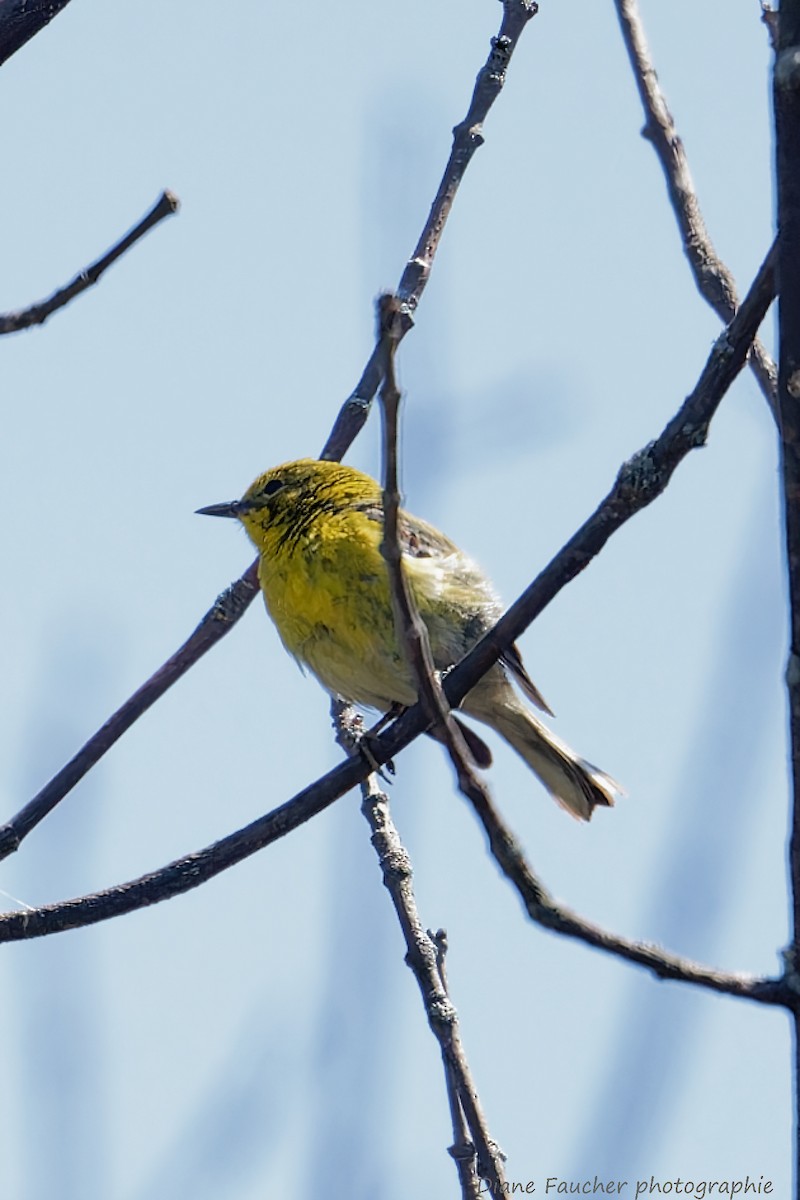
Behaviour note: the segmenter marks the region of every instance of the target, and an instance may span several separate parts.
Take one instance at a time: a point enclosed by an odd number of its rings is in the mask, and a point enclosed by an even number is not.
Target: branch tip
[[[180,204],[176,194],[166,190],[142,220],[100,258],[90,265],[80,270],[70,283],[57,291],[46,300],[34,304],[26,309],[0,316],[0,335],[14,333],[43,324],[53,313],[66,306],[72,299],[97,283],[106,270],[158,223],[177,212]]]

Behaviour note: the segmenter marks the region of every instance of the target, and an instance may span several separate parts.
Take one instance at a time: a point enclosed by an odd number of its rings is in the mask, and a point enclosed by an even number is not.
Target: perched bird
[[[259,579],[267,608],[286,648],[302,665],[308,666],[328,691],[381,712],[415,703],[418,691],[395,632],[388,573],[380,549],[383,533],[382,488],[373,478],[340,463],[304,459],[279,466],[259,476],[239,500],[198,509],[200,514],[238,518],[259,552]],[[611,806],[619,789],[610,777],[579,757],[549,730],[516,693],[511,681],[542,711],[551,712],[525,670],[518,648],[512,646],[463,699],[460,710],[493,728],[517,751],[557,801],[575,817],[588,821],[595,806]],[[503,609],[486,576],[456,545],[427,523],[401,510],[398,528],[405,575],[428,634],[435,667],[442,672],[457,663],[497,621]],[[488,765],[492,758],[482,739],[462,725],[478,765]]]

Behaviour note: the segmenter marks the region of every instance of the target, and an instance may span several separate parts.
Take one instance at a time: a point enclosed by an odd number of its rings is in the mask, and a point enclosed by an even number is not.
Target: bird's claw
[[[374,739],[371,731],[360,734],[358,741],[358,749],[374,773],[387,784],[391,784],[396,773],[393,760],[389,759],[383,764],[379,763],[374,756],[370,747],[370,742]]]

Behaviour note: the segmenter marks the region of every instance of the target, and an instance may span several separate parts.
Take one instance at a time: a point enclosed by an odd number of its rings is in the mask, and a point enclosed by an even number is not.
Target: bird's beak
[[[245,508],[240,501],[231,501],[211,505],[196,510],[196,515],[206,515],[219,517],[238,518]]]

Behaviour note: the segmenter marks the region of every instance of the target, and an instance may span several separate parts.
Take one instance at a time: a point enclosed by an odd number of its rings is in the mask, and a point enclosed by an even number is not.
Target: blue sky
[[[51,293],[138,219],[166,185],[180,195],[183,209],[45,328],[3,340],[5,430],[0,449],[4,565],[0,802],[12,814],[179,643],[252,556],[243,531],[194,517],[196,507],[238,495],[267,465],[317,452],[371,349],[374,295],[396,283],[419,232],[501,9],[485,0],[236,8],[236,19],[209,3],[73,4],[5,66],[0,309],[13,309]],[[297,833],[188,896],[103,926],[4,949],[0,1014],[14,1034],[0,1096],[0,1194],[19,1200],[109,1198],[319,1196],[380,1197],[457,1194],[441,1068],[354,795]],[[511,601],[605,495],[621,462],[659,432],[693,386],[719,327],[686,268],[610,3],[544,1],[522,42],[457,202],[399,371],[405,394],[403,475],[408,505],[469,549]],[[604,926],[731,969],[775,973],[787,935],[783,584],[775,428],[753,380],[743,375],[722,405],[706,448],[682,465],[665,496],[616,536],[598,561],[555,600],[521,641],[531,674],[558,715],[557,733],[624,783],[629,797],[582,829],[568,819],[501,743],[489,779],[497,802],[555,895]],[[530,926],[497,870],[436,746],[420,743],[398,759],[392,810],[413,859],[422,921],[450,932],[449,976],[476,1082],[512,1179],[579,1178],[769,1178],[786,1189],[790,1158],[789,1027],[783,1014],[669,985]],[[335,763],[324,692],[297,671],[257,603],[228,637],[145,717],[3,867],[0,888],[33,905],[129,879],[240,827]],[[711,236],[745,290],[772,238],[769,51],[757,6],[644,1],[642,9],[660,77],[687,149]],[[347,461],[378,473],[378,424],[374,416]]]

